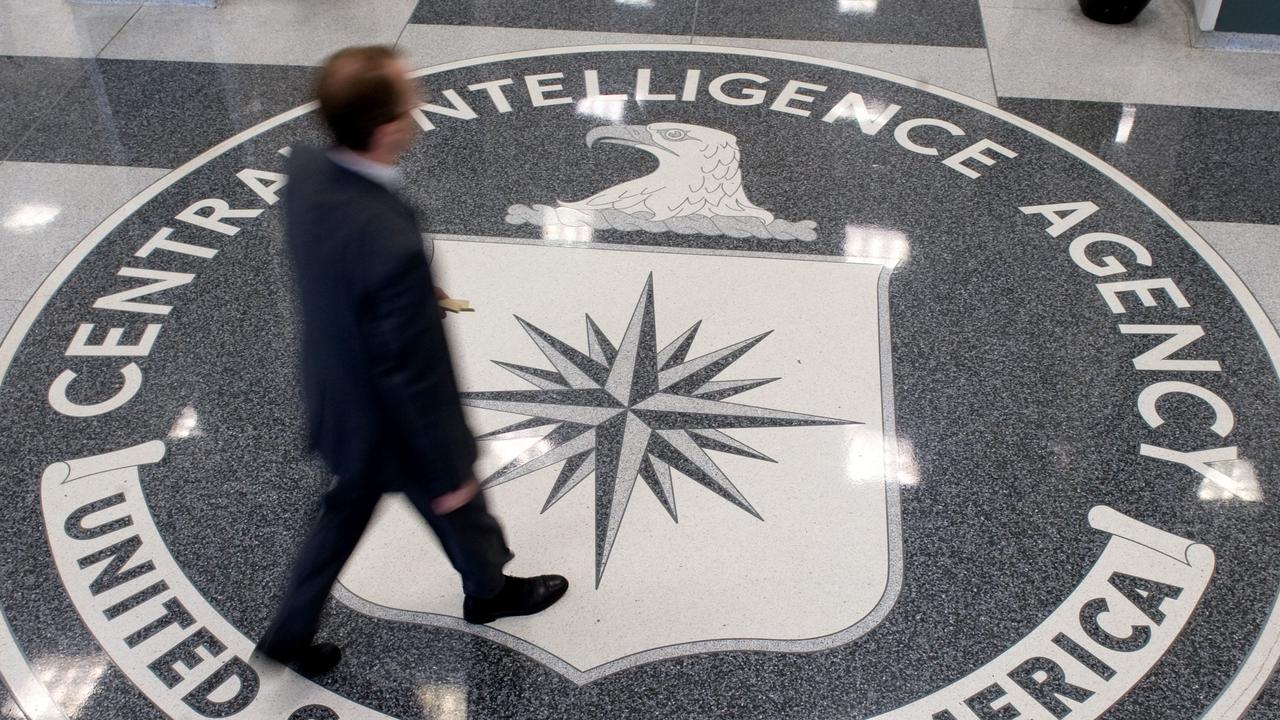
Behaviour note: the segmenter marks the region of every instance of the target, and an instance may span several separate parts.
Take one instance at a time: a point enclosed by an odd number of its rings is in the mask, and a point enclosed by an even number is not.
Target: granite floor
[[[0,714],[6,718],[715,718],[1257,720],[1280,718],[1280,447],[1280,289],[1280,54],[1201,49],[1189,0],[1156,0],[1134,24],[1106,27],[1082,17],[1074,0],[563,0],[531,4],[462,0],[222,0],[218,8],[0,1],[0,458],[6,497],[0,504]],[[510,572],[566,574],[571,592],[547,614],[475,626],[462,620],[460,584],[425,524],[399,496],[388,496],[334,589],[319,636],[345,648],[341,666],[314,681],[262,665],[251,653],[330,475],[303,447],[292,280],[282,246],[283,162],[293,146],[326,142],[308,102],[315,67],[337,47],[392,44],[408,59],[428,101],[413,114],[422,135],[402,163],[405,199],[418,211],[437,283],[476,308],[445,320],[469,421],[483,451],[475,469],[516,553]]]

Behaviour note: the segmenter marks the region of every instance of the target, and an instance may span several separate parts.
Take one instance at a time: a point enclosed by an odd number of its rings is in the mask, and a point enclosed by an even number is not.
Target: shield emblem
[[[864,248],[861,259],[797,256],[462,237],[434,237],[435,273],[441,286],[472,301],[477,310],[446,320],[469,422],[481,440],[477,474],[516,554],[509,574],[561,573],[572,583],[567,597],[544,614],[471,627],[461,620],[461,598],[454,572],[411,505],[388,497],[342,575],[336,595],[354,609],[379,617],[466,629],[529,654],[580,683],[656,658],[717,650],[742,649],[805,652],[848,642],[874,626],[895,601],[902,574],[897,483],[909,480],[909,459],[894,445],[886,286],[904,239],[850,227],[849,245]]]

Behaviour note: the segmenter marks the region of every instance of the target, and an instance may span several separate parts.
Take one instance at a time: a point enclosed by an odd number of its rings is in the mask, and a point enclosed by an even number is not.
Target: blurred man
[[[302,365],[310,444],[337,477],[299,554],[285,595],[258,651],[311,677],[328,671],[338,663],[342,652],[332,643],[313,644],[320,613],[331,587],[366,527],[382,493],[402,491],[428,522],[463,582],[465,620],[483,624],[505,616],[534,614],[550,606],[567,591],[567,580],[555,575],[526,578],[504,577],[503,567],[511,558],[500,525],[489,512],[472,472],[477,447],[464,421],[443,328],[430,272],[414,212],[395,194],[401,181],[394,164],[410,146],[417,132],[409,111],[420,102],[403,62],[388,48],[359,46],[335,53],[322,69],[316,89],[321,114],[336,140],[331,150],[295,147],[289,162],[286,198],[287,240],[297,280],[303,320]],[[413,572],[412,559],[406,559],[405,572]]]

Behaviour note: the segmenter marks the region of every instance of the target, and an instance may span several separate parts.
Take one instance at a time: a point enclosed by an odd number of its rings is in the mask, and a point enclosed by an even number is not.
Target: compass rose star
[[[543,513],[588,477],[595,474],[596,534],[596,584],[598,588],[636,481],[643,480],[673,520],[678,521],[671,471],[676,470],[758,519],[760,515],[709,456],[707,450],[772,462],[771,458],[724,433],[722,429],[860,424],[842,420],[726,402],[730,398],[778,379],[716,380],[717,376],[768,336],[767,332],[695,358],[687,359],[700,321],[663,348],[657,348],[653,278],[650,274],[621,342],[615,346],[590,316],[586,317],[588,350],[586,354],[516,316],[518,321],[550,363],[551,370],[494,361],[537,389],[462,393],[462,403],[466,406],[528,416],[525,420],[479,436],[482,441],[523,436],[535,428],[553,427],[536,443],[483,481],[484,488],[496,486],[553,465],[563,465],[543,508]]]

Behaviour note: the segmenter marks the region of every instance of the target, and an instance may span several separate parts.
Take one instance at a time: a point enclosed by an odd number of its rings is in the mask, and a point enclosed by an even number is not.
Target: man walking
[[[387,47],[356,47],[336,52],[322,69],[316,89],[320,113],[336,140],[331,150],[295,147],[289,162],[286,195],[286,235],[299,290],[303,324],[302,367],[311,445],[337,477],[299,553],[286,593],[258,647],[260,652],[311,677],[329,671],[340,661],[341,651],[330,643],[313,644],[320,613],[330,589],[361,536],[382,493],[403,492],[427,521],[463,582],[465,620],[474,623],[540,612],[566,593],[568,582],[557,574],[524,579],[504,576],[502,569],[512,556],[471,472],[477,448],[464,420],[437,301],[414,212],[395,194],[400,181],[394,164],[409,147],[417,132],[410,113],[419,100],[402,61]]]

